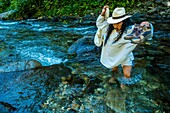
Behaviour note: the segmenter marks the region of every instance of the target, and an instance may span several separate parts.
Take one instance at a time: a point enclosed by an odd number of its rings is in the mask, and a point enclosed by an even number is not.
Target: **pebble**
[[[79,110],[77,109],[81,106],[80,105],[75,103],[73,104],[72,105],[72,109]]]
[[[148,83],[144,80],[141,80],[140,83],[140,85],[146,85]]]
[[[105,90],[101,88],[97,88],[97,91],[100,93],[104,93],[105,91]]]
[[[153,90],[157,89],[157,87],[158,89],[160,85],[158,84],[160,83],[149,83],[148,86],[150,88]]]
[[[151,88],[150,88],[146,86],[145,88],[144,86],[144,90],[147,91],[151,91]]]

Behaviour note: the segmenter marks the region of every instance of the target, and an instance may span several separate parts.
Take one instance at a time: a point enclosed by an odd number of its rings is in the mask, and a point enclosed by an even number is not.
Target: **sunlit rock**
[[[160,85],[159,83],[151,82],[153,83],[149,83],[148,86],[150,88],[153,90],[157,89],[161,86]]]
[[[0,19],[6,19],[12,14],[17,11],[15,10],[11,10],[0,14]]]

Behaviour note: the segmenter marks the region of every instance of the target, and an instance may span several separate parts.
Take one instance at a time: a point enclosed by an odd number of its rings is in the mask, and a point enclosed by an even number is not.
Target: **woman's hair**
[[[132,18],[128,18],[124,20],[123,21],[123,26],[122,24],[121,34],[120,34],[118,38],[117,36],[117,39],[112,43],[116,42],[120,39],[126,28],[126,27],[134,24],[132,20],[130,19]],[[104,45],[106,44],[108,39],[109,39],[110,33],[111,35],[112,30],[114,30],[113,24],[109,24],[108,30],[106,38]]]

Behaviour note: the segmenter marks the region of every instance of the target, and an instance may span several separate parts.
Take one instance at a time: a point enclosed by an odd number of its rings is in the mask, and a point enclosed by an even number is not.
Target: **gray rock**
[[[169,4],[168,1],[163,1],[162,4],[163,5],[167,7],[168,6],[169,8]]]
[[[11,10],[0,14],[0,19],[6,19],[12,14],[17,11],[15,10]]]
[[[157,0],[154,2],[159,3],[160,3],[164,0]]]
[[[87,36],[79,39],[69,47],[68,52],[70,54],[76,53],[79,54],[86,52],[88,52],[94,50],[95,46],[93,42],[93,37],[89,36]]]
[[[148,11],[149,14],[153,14],[155,12],[159,10],[159,8],[157,7],[155,8],[154,8]]]
[[[41,67],[42,66],[41,63],[35,60],[25,60],[23,61],[14,62],[7,64],[6,64],[2,66],[0,66],[0,72],[6,72],[19,71],[26,70],[34,68]]]

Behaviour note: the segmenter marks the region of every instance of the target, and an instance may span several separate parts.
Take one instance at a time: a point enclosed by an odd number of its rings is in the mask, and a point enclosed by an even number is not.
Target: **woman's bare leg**
[[[113,68],[112,67],[112,72],[117,72],[118,70],[118,66]]]
[[[132,66],[123,66],[123,73],[125,78],[130,78],[131,76],[131,74]]]
[[[130,78],[131,76],[131,74],[132,66],[123,66],[123,73],[125,78]],[[123,89],[126,87],[124,86],[126,85],[122,84],[119,86]]]
[[[109,80],[109,83],[116,83],[114,76],[114,73],[118,72],[118,66],[113,68],[112,69],[112,76]]]

